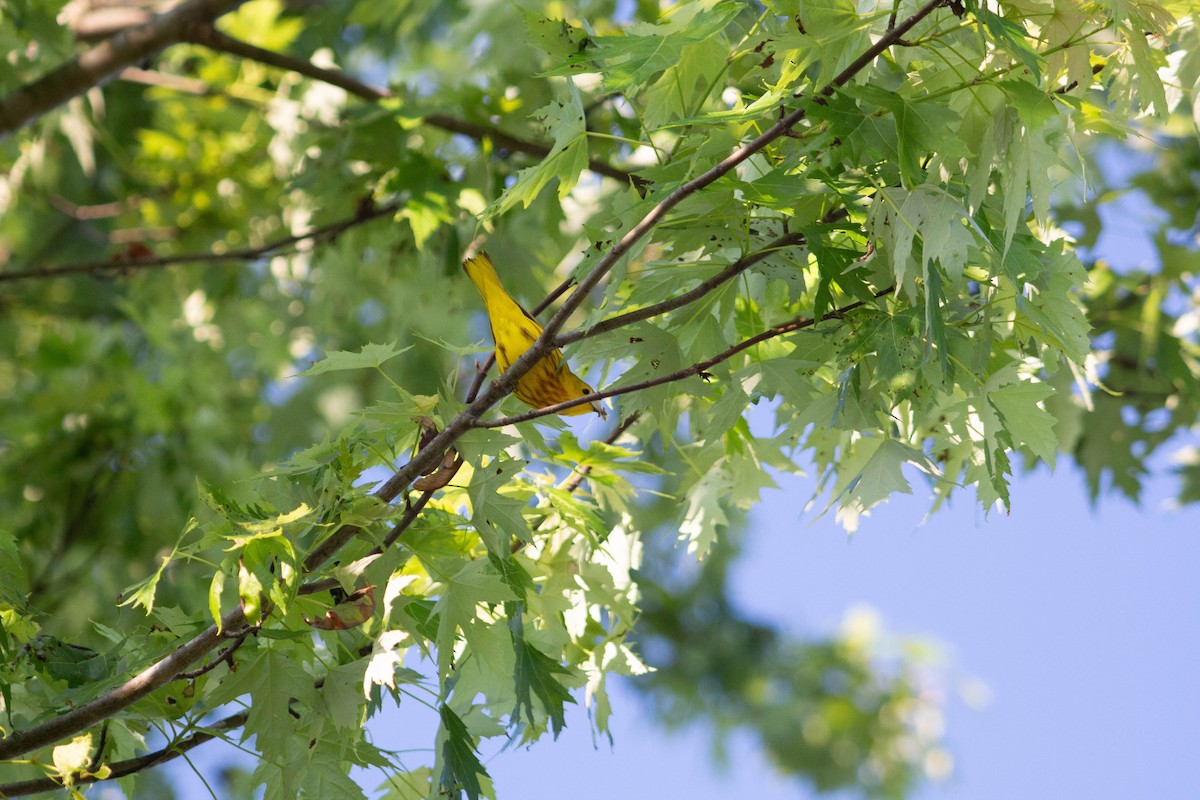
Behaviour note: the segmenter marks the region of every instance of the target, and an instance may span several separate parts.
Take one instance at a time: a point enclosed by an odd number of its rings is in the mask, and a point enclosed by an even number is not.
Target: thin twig
[[[370,552],[367,556],[378,555],[395,543],[399,538],[416,520],[425,506],[434,495],[435,491],[427,491],[422,493],[410,507],[403,518],[395,524],[379,545]],[[298,590],[299,595],[308,595],[330,590],[339,585],[339,581],[333,578],[329,578],[303,584]]]
[[[569,477],[562,482],[558,488],[569,493],[575,492],[590,473],[592,468],[586,464],[576,468]],[[641,412],[633,412],[607,435],[603,440],[607,444],[612,445],[631,427],[641,418]],[[515,554],[521,551],[528,543],[514,536],[510,548],[510,552]],[[547,513],[537,523],[531,523],[531,527],[535,529],[542,524],[549,515]]]
[[[755,345],[772,338],[813,326],[818,322],[843,318],[845,314],[866,304],[860,300],[824,314],[819,320],[809,317],[798,317],[786,323],[773,327],[740,342],[712,357],[675,372],[637,383],[597,392],[574,399],[524,413],[496,419],[476,422],[475,428],[492,428],[524,422],[550,415],[578,406],[703,374],[708,369]],[[875,298],[881,297],[893,291],[894,286],[875,292]]]
[[[590,466],[584,465],[575,469],[572,474],[558,488],[569,493],[575,492],[592,470]],[[635,411],[628,416],[602,440],[607,444],[613,444],[631,427],[640,419],[641,413]]]
[[[213,670],[222,663],[226,663],[233,669],[233,654],[246,640],[248,634],[236,638],[234,642],[220,651],[207,663],[196,669],[178,673],[177,680],[193,680]]]
[[[194,28],[189,40],[219,52],[224,52],[297,73],[336,86],[366,101],[375,102],[396,97],[389,89],[364,83],[339,70],[321,67],[310,61],[258,47],[218,31],[212,26]],[[425,122],[448,132],[461,134],[476,140],[490,139],[501,148],[543,158],[551,152],[551,145],[525,140],[492,126],[470,121],[439,113],[424,115]],[[588,167],[593,172],[641,187],[647,186],[649,182],[599,159],[589,158]]]
[[[504,132],[495,127],[436,113],[424,115],[425,122],[449,132],[462,134],[476,140],[490,139],[501,148],[543,158],[551,152],[551,146],[540,142],[531,142]],[[598,174],[628,183],[640,191],[651,184],[646,179],[615,167],[602,160],[588,157],[588,169]]]
[[[250,714],[247,709],[205,726],[203,730],[180,741],[141,756],[108,764],[108,771],[103,779],[94,775],[75,776],[72,783],[76,786],[121,778],[170,761],[226,732],[243,726]],[[30,795],[62,788],[64,784],[61,780],[48,777],[0,785],[0,797],[6,798]]]
[[[801,232],[787,234],[769,243],[762,249],[738,259],[716,275],[693,288],[664,301],[602,320],[589,328],[566,333],[554,340],[561,346],[629,325],[687,305],[735,277],[778,250],[805,243],[807,237]]]
[[[255,260],[277,253],[305,241],[322,242],[332,240],[350,228],[394,213],[404,206],[397,202],[377,207],[363,207],[354,215],[301,234],[285,236],[260,246],[217,253],[213,252],[182,254],[141,258],[133,257],[120,257],[104,261],[83,262],[69,265],[0,272],[0,283],[31,279],[43,279],[82,274],[99,274],[161,268],[182,263],[216,263]]]
[[[495,353],[491,352],[482,364],[476,361],[476,373],[471,385],[469,388],[464,401],[469,405],[476,399],[490,369],[495,363]]]
[[[210,85],[203,80],[135,67],[126,67],[119,72],[117,77],[122,81],[150,86],[160,87],[186,94],[202,96],[210,92]]]
[[[193,27],[188,33],[187,41],[203,46],[209,49],[234,55],[267,65],[304,75],[315,80],[334,85],[362,99],[374,102],[395,97],[389,89],[370,85],[357,80],[339,70],[323,68],[307,60],[255,46],[219,31],[211,25]]]
[[[784,235],[770,242],[761,249],[741,257],[716,275],[692,288],[665,301],[602,320],[589,328],[566,333],[559,336],[555,341],[559,347],[632,324],[687,305],[741,274],[755,264],[767,258],[773,253],[786,248],[807,243],[805,232],[793,232]],[[849,211],[844,207],[829,212],[819,220],[819,224],[831,224],[847,216]]]

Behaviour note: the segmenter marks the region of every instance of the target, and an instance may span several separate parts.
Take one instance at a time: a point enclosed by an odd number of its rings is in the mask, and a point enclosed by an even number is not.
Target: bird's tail
[[[494,294],[494,290],[498,289],[504,293],[499,277],[491,260],[485,252],[480,252],[475,255],[464,260],[463,265],[464,270],[485,300],[490,298]]]

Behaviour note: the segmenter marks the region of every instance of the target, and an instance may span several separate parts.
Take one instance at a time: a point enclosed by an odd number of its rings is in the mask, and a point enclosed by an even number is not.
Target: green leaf
[[[489,554],[489,561],[499,574],[505,585],[509,587],[517,599],[522,601],[526,599],[527,594],[535,591],[535,585],[532,577],[526,569],[515,559],[510,556],[504,557]]]
[[[160,557],[158,568],[148,577],[123,590],[119,606],[142,606],[148,615],[153,612],[155,598],[158,585],[164,572],[178,553],[183,540],[197,527],[195,519],[189,521],[169,554]]]
[[[208,595],[208,604],[209,612],[220,631],[222,617],[221,606],[221,598],[224,588],[226,576],[225,566],[223,563],[214,574],[211,580]]]
[[[971,14],[983,23],[983,29],[991,40],[1017,58],[1024,64],[1035,81],[1041,83],[1042,60],[1030,41],[1029,35],[1020,24],[989,11],[977,3],[971,2]]]
[[[213,697],[226,702],[245,694],[250,694],[252,699],[249,715],[244,729],[247,736],[256,736],[256,748],[269,759],[283,759],[290,755],[295,743],[291,737],[300,722],[291,712],[294,703],[303,706],[310,705],[315,690],[312,677],[304,670],[297,659],[284,653],[280,647],[271,647],[264,650],[255,658],[239,663],[239,670],[223,680],[219,692]]]
[[[92,737],[90,733],[74,737],[69,743],[57,746],[52,750],[52,759],[55,770],[62,781],[68,785],[72,784],[77,773],[87,768],[91,761]]]
[[[319,704],[318,708],[330,719],[335,727],[350,732],[359,730],[364,722],[364,708],[366,701],[363,692],[363,677],[368,664],[368,659],[359,659],[350,663],[338,666],[328,671],[318,692]]]
[[[895,124],[898,162],[903,184],[906,188],[915,188],[925,183],[925,171],[922,164],[923,159],[934,152],[961,151],[956,134],[960,121],[959,115],[947,107],[933,103],[913,103],[902,93],[869,86],[852,86],[844,89],[850,96],[887,109],[891,114]]]
[[[911,487],[900,469],[903,464],[915,461],[922,463],[927,461],[922,454],[903,444],[894,440],[889,439],[881,441],[868,460],[851,488],[860,504],[868,509],[887,499],[894,493],[912,494]]]
[[[487,777],[488,773],[479,760],[474,741],[460,717],[447,705],[441,703],[439,710],[441,725],[439,736],[441,740],[440,754],[443,768],[439,777],[439,791],[443,796],[461,798],[464,792],[469,800],[479,800],[481,793],[480,776]]]
[[[381,800],[426,800],[432,786],[432,770],[428,767],[422,767],[415,770],[392,772],[384,783],[379,786],[376,791],[382,792],[379,796]]]
[[[515,476],[525,468],[525,462],[513,460],[494,460],[485,467],[480,467],[473,472],[468,490],[472,505],[471,523],[491,553],[503,559],[509,554],[513,540],[529,541],[531,534],[523,513],[527,507],[527,500],[505,492]]]
[[[16,538],[10,533],[4,530],[0,530],[0,610],[5,606],[15,607],[20,603],[27,586],[27,579],[22,565],[23,561],[19,554],[16,543]]]
[[[568,97],[566,101],[556,101],[540,109],[536,114],[554,143],[548,155],[535,166],[520,170],[515,183],[505,191],[501,197],[484,212],[483,219],[492,219],[505,213],[521,202],[527,209],[548,183],[555,178],[559,179],[558,196],[560,200],[571,191],[588,162],[586,121],[580,93],[572,80],[567,79]]]
[[[394,344],[368,344],[363,346],[359,352],[340,351],[327,354],[326,357],[298,375],[298,377],[310,377],[336,371],[377,368],[387,361],[412,348],[410,347],[397,349]]]
[[[708,554],[715,542],[718,528],[728,525],[728,519],[720,501],[732,487],[733,479],[722,460],[718,460],[687,490],[687,506],[679,531],[680,539],[687,542],[687,551],[702,560]]]
[[[97,684],[111,677],[117,671],[121,649],[118,645],[105,654],[90,648],[72,644],[49,635],[40,635],[25,647],[41,666],[45,673],[54,679],[64,681],[68,686],[77,687]]]
[[[532,43],[560,62],[583,51],[590,41],[586,32],[560,19],[543,18],[526,11],[524,15],[527,32]]]
[[[1029,81],[1015,80],[996,81],[995,86],[1004,92],[1008,100],[1017,111],[1023,122],[1032,129],[1039,129],[1058,116],[1059,110],[1048,94]]]
[[[642,121],[647,130],[657,130],[675,121],[691,116],[696,108],[706,99],[719,75],[726,68],[727,48],[719,38],[713,36],[703,41],[683,46],[679,59],[666,68],[663,72],[644,93],[644,113]]]
[[[514,679],[517,702],[512,712],[513,719],[520,725],[522,719],[531,729],[540,727],[533,702],[533,697],[537,698],[549,719],[553,734],[556,739],[565,725],[565,703],[575,703],[569,691],[555,676],[559,675],[572,676],[572,672],[544,653],[525,638],[523,619],[519,607],[509,623],[515,655]]]
[[[706,9],[702,3],[684,3],[677,6],[666,20],[658,24],[639,24],[631,26],[624,35],[593,36],[586,51],[568,59],[567,65],[572,68],[598,64],[610,91],[635,91],[647,83],[659,73],[678,63],[686,46],[700,43],[719,34],[742,10],[741,4],[727,0]],[[551,74],[566,74],[560,68]]]
[[[1054,432],[1055,420],[1051,414],[1039,405],[1055,392],[1048,384],[1025,381],[1016,381],[987,392],[987,400],[996,409],[1012,439],[1013,446],[1025,445],[1038,457],[1053,467],[1059,439]]]
[[[487,651],[487,642],[482,640],[486,635],[487,625],[479,621],[480,610],[493,604],[516,600],[517,596],[486,559],[477,559],[467,563],[454,575],[447,580],[445,589],[436,606],[439,617],[437,640],[440,663],[448,666],[451,662],[457,632],[461,630],[469,645],[478,645],[481,651]]]
[[[881,189],[876,198],[869,223],[873,236],[882,242],[898,287],[903,287],[911,298],[916,296],[916,278],[914,252],[919,241],[920,251],[920,277],[929,281],[931,266],[936,262],[952,281],[961,282],[961,272],[967,262],[968,252],[974,241],[968,215],[959,200],[936,186],[922,185],[909,192],[889,188]]]

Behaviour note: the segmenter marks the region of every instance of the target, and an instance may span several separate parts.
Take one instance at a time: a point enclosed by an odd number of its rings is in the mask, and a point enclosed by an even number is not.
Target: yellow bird
[[[482,297],[495,343],[496,360],[502,372],[529,349],[543,332],[543,327],[509,295],[501,283],[492,261],[485,253],[481,252],[463,262],[464,269]],[[534,408],[541,408],[590,394],[594,390],[574,373],[563,359],[561,349],[555,348],[519,379],[514,394],[524,403]],[[575,406],[558,413],[565,415],[578,415],[596,411],[603,419],[608,415],[598,402]]]

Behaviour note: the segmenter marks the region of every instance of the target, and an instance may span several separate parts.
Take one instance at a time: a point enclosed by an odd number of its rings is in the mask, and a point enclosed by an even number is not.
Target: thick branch
[[[183,263],[213,263],[254,260],[271,255],[304,241],[325,241],[335,238],[346,230],[369,221],[393,214],[402,207],[403,203],[392,203],[375,208],[364,207],[353,216],[316,228],[306,233],[286,236],[260,246],[217,253],[211,252],[137,258],[133,257],[115,258],[107,261],[85,262],[55,267],[37,268],[0,273],[0,283],[29,279],[52,278],[77,274],[97,274],[152,269]]]
[[[209,23],[214,19],[237,8],[245,0],[189,0],[167,13],[153,18],[145,24],[130,28],[96,45],[38,79],[0,99],[0,137],[18,129],[33,119],[110,78],[123,69],[186,37],[188,30],[194,26]]]

